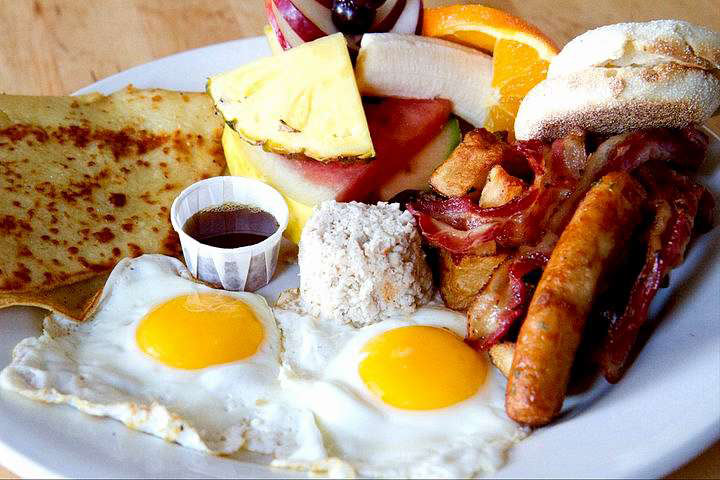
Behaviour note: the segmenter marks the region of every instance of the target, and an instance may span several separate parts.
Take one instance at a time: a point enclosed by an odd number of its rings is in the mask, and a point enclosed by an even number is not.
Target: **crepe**
[[[48,290],[44,290],[29,292],[8,292],[0,293],[0,309],[11,306],[19,305],[41,307],[77,320],[82,320],[88,317],[93,310],[100,292],[104,286],[109,274],[105,273],[69,285],[61,286]]]
[[[222,121],[214,112],[212,100],[205,93],[185,93],[160,90],[139,90],[130,87],[109,96],[96,94],[74,97],[39,97],[0,95],[0,264],[0,307],[16,302],[50,306],[73,301],[73,288],[57,292],[51,291],[110,271],[121,258],[146,253],[179,254],[179,242],[168,218],[172,201],[183,188],[201,179],[219,175],[225,167],[221,144]],[[80,293],[74,300],[88,296]]]

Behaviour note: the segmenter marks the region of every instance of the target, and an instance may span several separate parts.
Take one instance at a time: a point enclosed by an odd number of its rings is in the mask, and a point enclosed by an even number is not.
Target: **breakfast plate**
[[[626,377],[612,388],[601,379],[585,393],[570,398],[563,415],[551,425],[538,430],[511,450],[507,464],[494,475],[499,478],[661,477],[683,464],[720,436],[720,317],[720,227],[695,240],[685,262],[673,272],[669,288],[660,291],[650,316],[662,321]],[[21,476],[36,477],[289,477],[293,472],[267,468],[268,458],[246,453],[233,459],[210,456],[126,429],[121,423],[88,416],[67,406],[46,406],[0,389],[0,454],[3,464]],[[203,91],[207,77],[268,54],[264,38],[255,38],[219,44],[178,54],[124,71],[87,87],[76,93],[110,93],[132,83],[135,87]],[[9,363],[12,349],[22,338],[39,335],[43,310],[15,306],[1,311],[0,369]],[[710,156],[700,172],[700,179],[717,197],[720,190],[720,137],[713,135]],[[272,283],[260,291],[272,302],[283,289],[298,286],[297,266],[281,264]]]

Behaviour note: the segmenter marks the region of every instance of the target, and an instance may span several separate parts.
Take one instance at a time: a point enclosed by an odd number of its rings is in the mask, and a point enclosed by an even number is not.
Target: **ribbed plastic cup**
[[[211,178],[194,183],[181,192],[171,206],[171,220],[173,227],[179,236],[187,267],[195,277],[204,282],[233,291],[254,291],[269,283],[275,270],[282,236],[287,226],[289,214],[287,205],[281,194],[271,187],[259,181],[242,177],[225,176]],[[239,204],[260,209],[272,214],[279,224],[278,229],[266,239],[254,245],[235,248],[220,248],[204,244],[187,234],[183,229],[186,222],[193,214],[210,207],[218,207],[228,203]]]

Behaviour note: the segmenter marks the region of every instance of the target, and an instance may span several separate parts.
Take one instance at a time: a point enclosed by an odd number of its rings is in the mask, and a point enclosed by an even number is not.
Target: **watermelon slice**
[[[386,201],[406,190],[428,190],[430,178],[435,169],[447,159],[462,140],[458,119],[452,117],[446,124],[440,133],[417,154],[412,158],[411,162],[387,181],[380,185],[377,192],[373,197]]]
[[[398,172],[404,170],[418,152],[441,132],[452,111],[452,104],[449,100],[439,99],[424,100],[418,99],[384,98],[382,99],[366,99],[364,107],[372,140],[376,150],[376,157],[361,170],[354,180],[346,183],[336,198],[340,201],[365,199],[371,192],[375,192]]]
[[[260,177],[289,197],[305,205],[314,205],[324,200],[335,199],[339,201],[364,200],[374,192],[378,192],[381,186],[395,177],[397,173],[406,170],[415,155],[440,134],[448,120],[452,107],[451,102],[441,99],[420,100],[416,99],[384,98],[380,99],[366,99],[364,106],[372,139],[376,152],[376,158],[366,162],[350,162],[338,161],[326,163],[319,162],[300,155],[281,155],[263,151],[260,147],[245,144],[242,149],[244,161],[255,170]]]

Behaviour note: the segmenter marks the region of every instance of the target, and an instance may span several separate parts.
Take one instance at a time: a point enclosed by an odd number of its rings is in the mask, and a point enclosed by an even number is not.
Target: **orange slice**
[[[425,9],[423,13],[423,35],[441,38],[485,51],[493,55],[493,71],[492,86],[499,91],[499,100],[490,110],[485,126],[490,131],[506,130],[512,134],[515,117],[521,101],[530,89],[546,77],[549,62],[558,52],[557,46],[537,28],[514,16],[499,10],[479,5],[455,5],[453,6]]]

